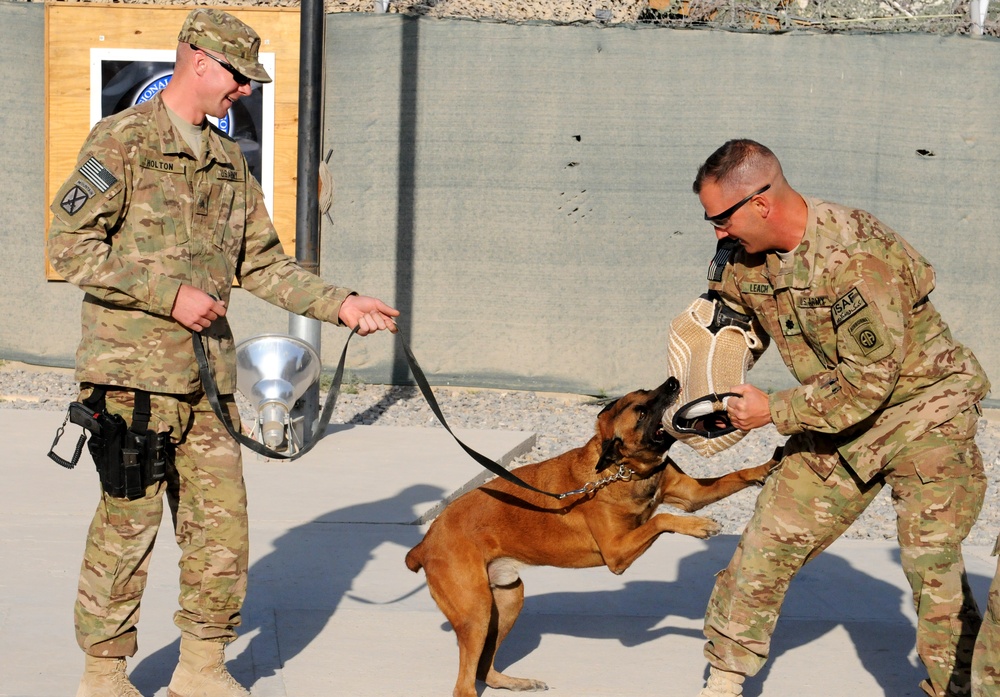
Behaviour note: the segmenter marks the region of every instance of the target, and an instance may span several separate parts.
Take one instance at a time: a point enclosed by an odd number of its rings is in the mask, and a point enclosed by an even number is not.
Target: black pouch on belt
[[[92,433],[87,444],[98,471],[103,489],[110,496],[132,500],[142,497],[148,485],[166,478],[166,468],[170,447],[167,434],[158,434],[148,429],[150,414],[150,397],[148,392],[136,390],[131,428],[120,415],[108,413],[105,402],[106,387],[96,385],[93,393],[85,402],[97,416],[100,430]]]
[[[172,461],[173,447],[169,440],[169,433],[157,433],[147,428],[151,415],[150,393],[136,389],[135,394],[132,423],[129,429],[129,436],[134,444],[141,469],[141,480],[143,488],[166,478],[167,464]]]
[[[87,445],[99,474],[102,486],[105,492],[114,497],[125,498],[128,486],[127,468],[125,464],[125,450],[130,450],[134,453],[134,447],[128,448],[128,426],[120,415],[108,413],[102,410],[98,418],[102,430],[90,436]],[[130,473],[133,487],[137,485],[140,471],[136,465],[133,454],[133,465]]]

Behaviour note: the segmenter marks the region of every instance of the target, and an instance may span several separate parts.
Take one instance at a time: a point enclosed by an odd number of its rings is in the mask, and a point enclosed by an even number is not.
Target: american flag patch
[[[91,156],[78,170],[103,193],[106,192],[119,180],[95,158]]]
[[[718,242],[716,253],[709,265],[708,276],[709,281],[718,282],[722,280],[722,276],[726,265],[730,262],[737,248],[738,242],[723,239]]]

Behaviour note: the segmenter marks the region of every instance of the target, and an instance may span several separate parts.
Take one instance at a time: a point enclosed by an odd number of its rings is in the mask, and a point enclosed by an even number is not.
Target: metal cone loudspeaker
[[[321,360],[315,348],[300,339],[282,334],[263,334],[241,342],[236,348],[237,370],[237,388],[254,406],[258,415],[253,435],[269,448],[294,452],[303,446],[296,439],[290,423],[289,414],[295,404],[319,377],[321,372]]]

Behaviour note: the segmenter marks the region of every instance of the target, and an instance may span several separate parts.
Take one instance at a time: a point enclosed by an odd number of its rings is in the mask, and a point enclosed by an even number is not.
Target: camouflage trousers
[[[987,607],[975,646],[972,673],[972,697],[1000,697],[1000,561],[998,561],[997,571],[989,589]],[[999,536],[993,554],[1000,554],[1000,538]]]
[[[979,514],[987,487],[982,459],[974,440],[978,415],[972,410],[927,433],[913,438],[887,468],[870,482],[861,482],[831,448],[826,456],[838,459],[829,477],[821,478],[808,463],[817,456],[816,448],[801,448],[801,441],[819,442],[814,436],[791,435],[779,468],[767,480],[757,500],[754,513],[727,568],[718,574],[705,619],[706,657],[714,667],[749,675],[757,674],[767,658],[772,634],[789,584],[801,567],[836,540],[860,515],[884,486],[891,487],[903,570],[912,589],[917,618],[917,651],[937,695],[969,695],[972,649],[981,620],[966,574],[961,545]]]
[[[170,433],[175,446],[174,463],[168,467],[167,479],[148,486],[143,497],[131,501],[101,493],[101,500],[89,529],[75,606],[76,641],[88,655],[114,657],[133,656],[137,649],[137,624],[152,550],[163,515],[163,499],[168,500],[176,541],[181,551],[179,608],[173,619],[183,633],[199,639],[233,640],[246,592],[248,564],[248,524],[240,448],[202,395],[151,395],[151,430]],[[106,394],[108,412],[120,414],[131,424],[134,393],[117,389]],[[239,415],[232,397],[223,400],[234,426],[239,427]]]

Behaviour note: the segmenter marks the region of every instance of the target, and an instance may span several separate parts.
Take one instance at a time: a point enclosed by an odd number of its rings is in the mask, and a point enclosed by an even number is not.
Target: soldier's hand
[[[353,329],[357,327],[359,335],[363,336],[381,330],[388,330],[392,333],[396,333],[398,329],[392,318],[399,316],[399,311],[372,297],[357,295],[351,295],[346,298],[341,307],[339,314],[339,320],[346,326]]]
[[[772,422],[769,407],[769,400],[767,394],[752,385],[745,384],[732,387],[729,391],[738,394],[740,397],[727,397],[726,402],[727,410],[732,424],[741,430],[747,431],[764,426]]]
[[[193,331],[199,332],[209,327],[211,323],[226,314],[225,303],[204,292],[190,285],[182,284],[175,299],[171,314],[174,319],[187,328]]]

